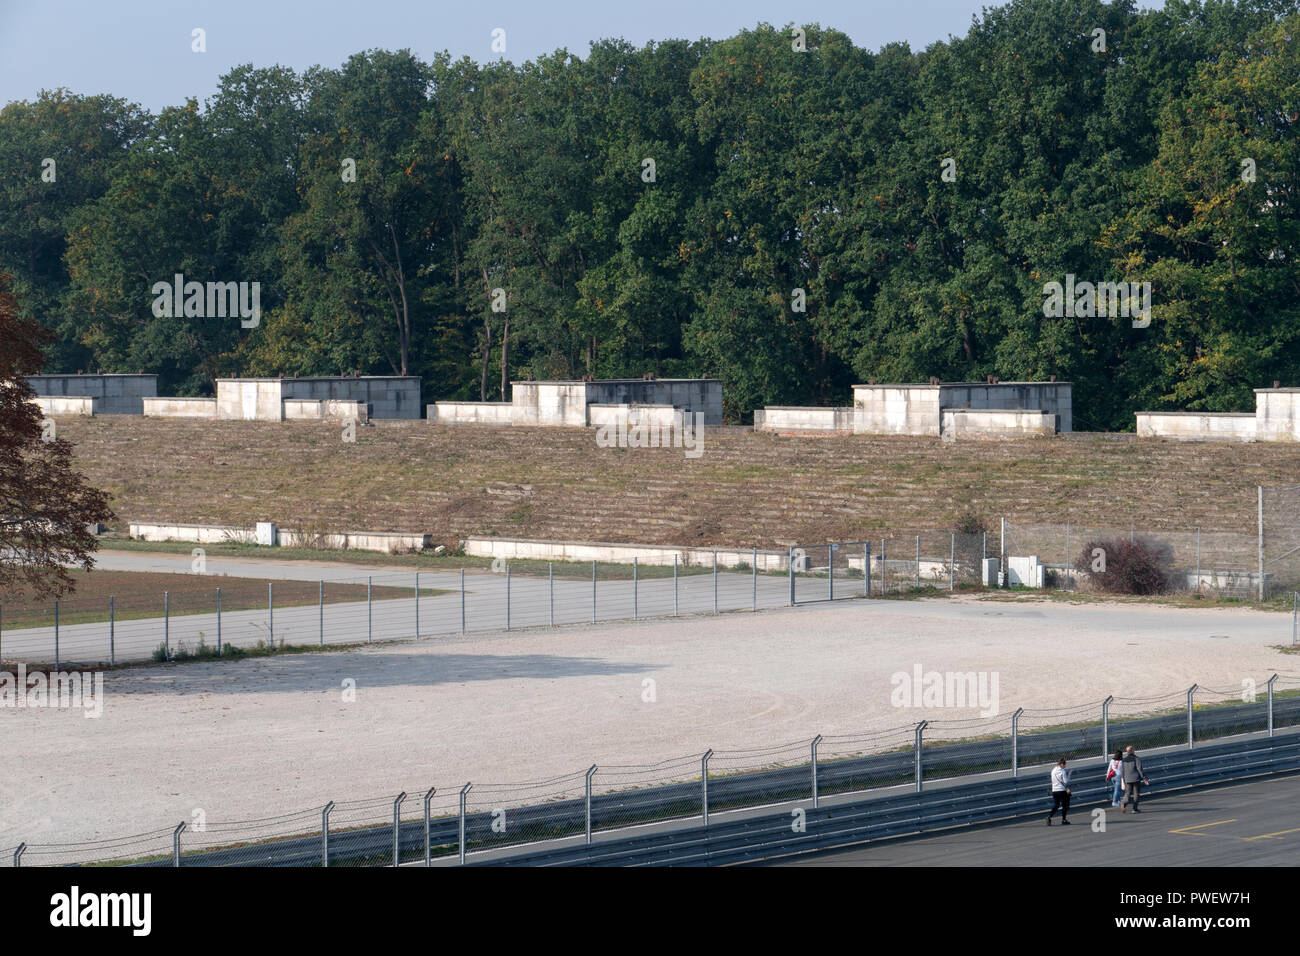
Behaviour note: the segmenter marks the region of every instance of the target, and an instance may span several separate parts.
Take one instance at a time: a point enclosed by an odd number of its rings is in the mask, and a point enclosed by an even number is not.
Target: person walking
[[[1142,786],[1149,785],[1149,781],[1145,778],[1140,760],[1132,745],[1127,747],[1121,762],[1121,775],[1125,791],[1124,801],[1120,812],[1126,813],[1128,804],[1131,800],[1135,814],[1139,812],[1140,791]]]
[[[1068,815],[1070,803],[1070,773],[1066,768],[1066,760],[1063,756],[1058,762],[1058,766],[1051,771],[1051,794],[1053,802],[1052,808],[1047,817],[1046,824],[1050,827],[1058,807],[1061,811],[1061,821],[1063,825],[1069,825]]]
[[[1123,751],[1118,749],[1113,754],[1108,766],[1105,781],[1113,785],[1112,800],[1112,807],[1120,807],[1123,791],[1122,763]]]

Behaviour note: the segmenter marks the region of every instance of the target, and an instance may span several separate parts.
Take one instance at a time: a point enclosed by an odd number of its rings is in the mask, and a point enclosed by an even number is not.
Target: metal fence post
[[[1018,778],[1018,727],[1019,719],[1025,709],[1019,707],[1012,715],[1012,735],[1011,739],[1012,747],[1012,779]]]
[[[914,588],[919,589],[920,585],[920,536],[916,535],[915,560],[915,569]]]
[[[864,545],[864,595],[869,598],[871,594],[870,555],[870,543],[868,540]]]
[[[792,607],[796,605],[794,554],[795,549],[788,546],[787,551],[788,602],[788,605]]]
[[[753,612],[757,610],[757,596],[758,580],[757,557],[757,549],[754,548],[752,554],[752,579],[753,587],[752,608]]]
[[[182,822],[173,830],[173,867],[180,867],[181,845],[181,834],[186,828],[186,823]]]
[[[1196,588],[1198,595],[1202,589],[1201,574],[1201,530],[1198,526],[1197,531],[1196,560]]]
[[[319,645],[323,647],[324,622],[323,617],[323,580],[320,580],[318,594],[319,622]]]
[[[638,617],[639,566],[637,557],[633,558],[633,615],[635,621]]]
[[[955,591],[955,533],[951,533],[950,548],[950,591]]]
[[[406,797],[406,793],[404,790],[395,798],[393,806],[393,865],[396,869],[400,864],[400,806]]]
[[[1263,538],[1263,485],[1258,487],[1258,536],[1257,540],[1258,560],[1258,600],[1262,602],[1265,598],[1264,577]]]
[[[553,562],[548,562],[548,590],[549,612],[549,622],[550,626],[554,626],[554,601],[553,578]]]
[[[330,813],[335,806],[334,801],[329,801],[322,810],[322,866],[327,868],[329,865],[329,817]]]
[[[424,836],[424,859],[426,868],[431,865],[431,816],[430,803],[436,792],[436,787],[431,787],[424,796],[423,801]]]
[[[1292,645],[1297,644],[1297,618],[1300,613],[1300,592],[1293,592],[1293,610]]]
[[[1267,683],[1268,700],[1267,698],[1267,712],[1268,734],[1271,738],[1274,733],[1274,684],[1279,675],[1275,673]]]
[[[999,562],[1000,582],[1001,586],[1006,586],[1009,577],[1006,573],[1006,549],[1005,545],[1006,533],[1006,521],[1004,515],[1001,519],[1001,537]]]
[[[678,602],[678,555],[674,552],[673,561],[673,578],[674,616],[678,616],[679,605]]]
[[[713,754],[711,747],[702,757],[702,820],[703,826],[707,827],[708,823],[709,810],[708,791],[708,764],[709,760]]]
[[[717,553],[715,550],[712,555],[713,565],[713,596],[714,614],[718,613],[718,576]]]
[[[169,633],[169,592],[164,591],[164,619],[165,659],[171,660],[170,650]],[[56,650],[57,648],[57,636],[58,632],[57,623],[57,610],[58,606],[56,601]]]
[[[26,849],[27,845],[23,842],[18,845],[13,854],[13,868],[21,868],[21,858]]]
[[[222,654],[221,601],[221,587],[216,588],[217,612],[217,647],[218,657]]]
[[[1193,748],[1193,698],[1198,685],[1194,684],[1187,690],[1187,740],[1189,749]]]
[[[461,626],[460,631],[463,635],[466,630],[466,615],[465,592],[465,572],[463,568],[460,571],[460,593],[461,615]]]
[[[467,794],[472,787],[472,783],[467,783],[460,792],[459,797],[459,860],[462,865],[465,863],[466,851],[466,800]]]
[[[110,596],[110,605],[109,609],[110,613],[110,665],[115,665],[115,596]],[[221,650],[218,647],[218,655]]]
[[[367,643],[371,643],[372,639],[372,576],[367,576]]]
[[[590,845],[592,841],[592,778],[597,769],[597,765],[592,765],[585,774],[585,832],[586,844]]]
[[[818,769],[817,752],[818,745],[823,738],[819,733],[811,742],[811,753],[812,797],[813,809],[818,808],[819,804]]]
[[[595,624],[597,617],[597,564],[593,559],[592,566],[592,608],[591,621]]]
[[[835,543],[828,543],[827,547],[828,551],[829,590],[829,599],[834,601],[834,555],[836,548]]]
[[[268,630],[270,649],[273,653],[275,649],[273,621],[273,582],[268,582]]]
[[[922,792],[923,786],[922,753],[922,739],[923,731],[929,722],[923,720],[918,723],[915,729],[914,760],[915,788],[917,793]]]
[[[1102,759],[1110,757],[1109,736],[1109,707],[1114,698],[1113,695],[1107,697],[1102,703]]]
[[[1065,561],[1063,566],[1062,585],[1062,589],[1068,589],[1070,561],[1070,547],[1071,527],[1070,522],[1067,518],[1066,534]]]
[[[511,624],[511,567],[507,562],[505,570],[506,572],[505,578],[506,596],[506,631],[510,630]]]
[[[420,592],[419,583],[419,571],[415,572],[414,597],[415,597],[414,610],[415,638],[418,639],[420,634],[419,619],[419,596]]]

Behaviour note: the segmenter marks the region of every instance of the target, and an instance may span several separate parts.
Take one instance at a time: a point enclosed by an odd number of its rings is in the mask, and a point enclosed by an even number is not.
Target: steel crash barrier
[[[765,860],[960,827],[975,826],[1027,815],[1043,815],[1049,783],[1048,769],[1015,778],[952,786],[925,792],[878,798],[801,811],[798,827],[792,821],[794,811],[576,846],[521,854],[470,864],[491,866],[715,866]],[[1300,771],[1300,732],[1144,757],[1144,770],[1158,783],[1142,799],[1155,800],[1169,793]],[[1075,767],[1074,806],[1109,805],[1111,788],[1103,782],[1105,763],[1099,761]]]

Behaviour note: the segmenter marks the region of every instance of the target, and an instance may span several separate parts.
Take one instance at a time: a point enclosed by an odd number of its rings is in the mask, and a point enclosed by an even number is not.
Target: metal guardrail
[[[792,814],[784,812],[709,826],[657,833],[587,845],[520,854],[471,864],[489,866],[587,866],[725,865],[790,856],[957,827],[975,826],[1031,814],[1041,817],[1046,809],[1050,772],[1042,771],[1012,780],[1003,779],[812,809],[802,809],[801,827],[792,826]],[[1144,770],[1158,781],[1158,788],[1145,794],[1144,800],[1156,800],[1172,791],[1201,788],[1263,776],[1300,772],[1300,732],[1151,756],[1144,759]],[[1111,787],[1103,782],[1074,786],[1075,808],[1096,804],[1109,806]],[[1103,779],[1105,763],[1076,769],[1075,782],[1091,773],[1093,781]]]

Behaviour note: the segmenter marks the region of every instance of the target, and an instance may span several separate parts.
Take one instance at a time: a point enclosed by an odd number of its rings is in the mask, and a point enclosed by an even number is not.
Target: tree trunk
[[[501,369],[501,399],[503,402],[509,400],[507,396],[508,343],[509,329],[508,312],[504,321],[502,344]]]

